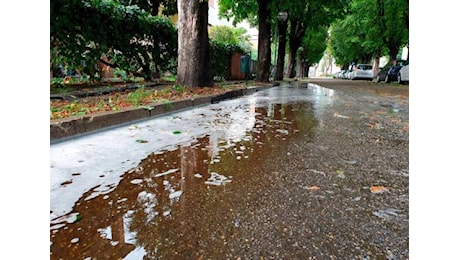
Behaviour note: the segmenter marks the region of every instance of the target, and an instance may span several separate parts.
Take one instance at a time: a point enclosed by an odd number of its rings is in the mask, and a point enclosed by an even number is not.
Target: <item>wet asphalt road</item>
[[[99,184],[82,191],[77,201],[69,200],[62,215],[55,209],[65,202],[62,196],[52,195],[69,193],[79,177],[98,179],[107,178],[111,172],[88,174],[72,164],[72,158],[67,162],[54,161],[52,152],[50,255],[51,259],[172,259],[409,259],[409,113],[408,100],[403,95],[371,89],[360,81],[347,82],[348,86],[324,88],[303,83],[283,84],[249,98],[228,102],[234,105],[216,104],[209,110],[215,111],[212,131],[199,134],[190,141],[179,143],[167,149],[153,150],[139,160],[131,159],[119,163],[130,164],[115,182]],[[145,137],[133,136],[131,148],[154,143]],[[79,140],[50,147],[63,154]],[[229,119],[239,108],[249,116],[244,120]],[[183,136],[187,132],[182,129],[172,134]],[[243,125],[248,125],[236,133],[231,130]],[[98,194],[93,195],[105,185],[109,188]],[[74,164],[83,163],[83,159],[74,158]],[[143,127],[156,126],[154,120]],[[330,80],[326,84],[341,84]],[[173,119],[182,118],[178,113]],[[205,111],[202,118],[208,117]]]

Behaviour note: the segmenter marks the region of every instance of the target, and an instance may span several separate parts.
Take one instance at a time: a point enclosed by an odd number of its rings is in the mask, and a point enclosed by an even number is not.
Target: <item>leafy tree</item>
[[[299,49],[299,58],[301,61],[299,71],[300,71],[299,76],[308,76],[310,66],[314,65],[320,61],[326,49],[327,45],[328,31],[328,27],[322,26],[324,27],[319,27],[314,30],[308,30],[305,35],[302,39],[301,46]]]
[[[271,50],[270,46],[271,32],[271,21],[270,10],[272,0],[221,0],[219,3],[219,12],[222,17],[230,18],[234,18],[234,25],[242,21],[247,18],[251,23],[255,23],[257,21],[259,33],[258,44],[258,62],[256,74],[256,81],[261,82],[268,82],[270,74],[270,64]]]
[[[179,18],[179,33],[177,78],[176,83],[183,86],[200,87],[213,85],[210,63],[210,48],[208,32],[208,2],[200,0],[178,0]]]
[[[160,6],[162,6],[162,14],[165,15],[173,15],[177,13],[177,1],[175,0],[123,0],[119,1],[121,2],[125,5],[136,5],[140,7],[142,9],[148,12],[153,16],[159,15],[160,11]]]
[[[76,0],[72,1],[62,0],[52,0],[50,5],[51,13],[50,44],[52,64],[65,64],[93,76],[97,71],[97,64],[101,62],[112,67],[130,71],[134,73],[141,67],[144,78],[152,78],[154,70],[169,70],[175,67],[175,58],[177,54],[177,31],[168,18],[160,16],[153,16],[136,5],[124,5],[117,1],[111,0]],[[105,55],[109,57],[109,62],[100,59]]]
[[[288,77],[295,77],[296,56],[296,52],[301,45],[303,36],[306,34],[307,30],[315,30],[320,27],[328,26],[338,19],[343,17],[348,10],[350,0],[329,0],[325,1],[321,0],[313,0],[309,1],[296,1],[296,6],[291,3],[287,6],[289,14],[289,54]]]
[[[249,38],[246,34],[246,29],[242,28],[235,28],[228,26],[214,26],[209,29],[209,33],[211,52],[211,58],[212,76],[220,78],[229,79],[231,75],[231,60],[233,52],[248,53],[251,49]]]
[[[389,54],[390,60],[396,59],[398,53],[402,47],[408,44],[408,4],[407,0],[354,0],[351,6],[349,15],[332,27],[332,49],[336,59],[339,64],[346,65],[353,61],[357,62],[370,63],[371,59],[374,58],[374,68],[376,71],[380,56]]]
[[[210,40],[227,45],[232,45],[240,47],[244,52],[251,52],[251,45],[249,37],[245,28],[235,28],[228,26],[214,26],[209,29],[209,36]]]

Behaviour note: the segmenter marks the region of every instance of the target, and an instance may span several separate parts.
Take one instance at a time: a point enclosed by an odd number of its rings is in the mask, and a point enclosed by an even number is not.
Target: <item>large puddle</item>
[[[333,101],[333,91],[313,85],[283,85],[241,98],[201,107],[79,138],[50,146],[50,182],[51,186],[50,197],[50,259],[199,259],[200,255],[209,258],[223,258],[229,251],[229,241],[236,239],[244,227],[241,222],[245,215],[252,214],[246,208],[252,197],[259,196],[270,183],[265,165],[276,157],[287,156],[282,151],[297,140],[313,140],[322,108]]]

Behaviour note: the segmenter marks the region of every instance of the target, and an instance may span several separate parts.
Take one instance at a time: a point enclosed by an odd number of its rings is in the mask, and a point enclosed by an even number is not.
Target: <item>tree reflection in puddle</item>
[[[247,123],[253,126],[227,125],[227,122],[215,121],[216,127],[209,135],[199,138],[192,144],[181,146],[175,150],[151,154],[135,168],[125,173],[115,189],[104,196],[98,196],[89,200],[80,199],[73,208],[73,213],[78,213],[81,218],[77,221],[51,230],[51,259],[82,259],[86,258],[135,259],[140,255],[146,259],[162,258],[171,259],[179,257],[185,259],[203,256],[210,258],[232,255],[232,249],[228,248],[229,241],[238,240],[241,230],[244,226],[245,215],[250,214],[247,209],[252,196],[260,196],[270,184],[270,178],[266,178],[267,172],[262,165],[276,156],[280,156],[279,151],[297,138],[313,138],[317,123],[312,102],[297,101],[287,104],[270,104],[266,107],[250,107],[249,112],[253,115]],[[86,198],[93,191],[89,191],[81,197]],[[70,242],[75,238],[80,239],[75,243]],[[226,131],[221,131],[222,127],[227,127]]]

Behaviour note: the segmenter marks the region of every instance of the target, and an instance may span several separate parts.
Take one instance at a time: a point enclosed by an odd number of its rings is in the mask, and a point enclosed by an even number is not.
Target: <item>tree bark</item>
[[[178,29],[178,59],[177,78],[176,83],[184,86],[197,87],[212,86],[213,84],[210,68],[210,50],[208,34],[208,2],[199,0],[177,0],[179,18]]]
[[[291,27],[289,35],[289,57],[288,74],[288,78],[292,78],[295,77],[296,71],[295,72],[296,64],[296,53],[298,49],[300,46],[302,37],[305,35],[305,28],[302,24],[297,21],[293,20],[292,22],[291,20]]]
[[[260,82],[269,82],[270,70],[270,63],[271,51],[270,44],[271,32],[271,28],[269,20],[269,11],[268,7],[270,0],[258,0],[258,19],[259,26],[258,53],[258,63],[255,81]]]
[[[390,44],[392,45],[388,46],[389,50],[389,54],[390,58],[391,61],[396,60],[398,52],[399,52],[399,46],[395,44]]]
[[[376,79],[378,75],[380,61],[381,53],[381,49],[378,49],[376,52],[376,53],[373,66],[373,78]]]
[[[279,37],[278,43],[277,66],[275,78],[275,80],[282,80],[283,78],[284,72],[284,68],[286,49],[286,42],[287,26],[287,22],[285,21],[278,21],[278,25]]]

